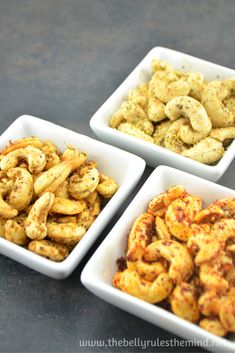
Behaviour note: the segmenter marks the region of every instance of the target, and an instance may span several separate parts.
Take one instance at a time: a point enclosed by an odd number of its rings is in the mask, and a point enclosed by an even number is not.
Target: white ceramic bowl
[[[156,195],[164,191],[171,186],[179,184],[184,185],[188,192],[202,196],[205,206],[216,199],[231,195],[235,197],[235,191],[178,170],[168,167],[160,166],[155,169],[109,234],[93,255],[85,267],[81,275],[81,281],[91,292],[108,302],[137,316],[187,339],[195,339],[198,345],[202,339],[202,347],[204,341],[204,348],[219,352],[235,352],[235,334],[231,340],[218,337],[185,320],[178,317],[166,310],[161,308],[156,305],[150,304],[123,292],[117,289],[112,286],[112,280],[113,276],[117,270],[116,260],[125,255],[128,234],[136,217],[146,210],[148,202]]]
[[[65,260],[59,263],[54,262],[33,253],[24,248],[17,245],[0,237],[0,253],[5,255],[33,269],[51,277],[58,279],[64,278],[71,274],[82,258],[118,209],[123,201],[136,185],[142,175],[145,168],[145,161],[134,155],[90,138],[59,126],[47,121],[30,116],[25,115],[18,118],[0,137],[0,150],[10,142],[8,141],[30,136],[36,136],[44,140],[50,140],[56,144],[60,150],[64,150],[67,144],[71,144],[83,151],[88,153],[88,158],[96,161],[98,165],[99,170],[110,176],[116,180],[120,187],[116,193],[104,208],[100,214],[79,243]]]
[[[94,132],[101,140],[134,153],[145,159],[148,165],[155,167],[160,164],[168,165],[194,174],[205,178],[212,181],[217,181],[224,173],[233,159],[235,154],[235,141],[231,144],[221,160],[214,166],[205,165],[196,161],[191,160],[185,157],[164,148],[139,139],[128,135],[108,126],[109,119],[127,97],[130,90],[136,87],[140,84],[149,80],[151,73],[151,62],[153,58],[158,58],[166,61],[173,65],[174,68],[184,71],[197,71],[202,73],[208,81],[235,77],[235,70],[220,66],[183,53],[160,47],[157,47],[152,49],[119,87],[101,107],[90,120],[90,124],[91,128]]]

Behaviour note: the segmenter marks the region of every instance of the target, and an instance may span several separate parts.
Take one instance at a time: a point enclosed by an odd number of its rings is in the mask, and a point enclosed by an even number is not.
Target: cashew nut
[[[224,152],[223,144],[219,141],[210,137],[209,137],[202,140],[201,141],[191,148],[183,151],[182,154],[184,156],[199,162],[206,164],[212,164],[216,162],[223,156]]]
[[[94,163],[88,163],[84,165],[86,166],[81,167],[78,173],[74,174],[70,177],[68,189],[72,197],[76,199],[82,199],[88,197],[96,188],[99,182],[99,173]]]
[[[170,293],[172,289],[173,284],[171,279],[167,273],[163,273],[158,276],[153,282],[146,281],[142,279],[137,272],[126,269],[122,272],[118,272],[114,275],[113,282],[114,286],[119,289],[131,295],[146,301],[150,303],[157,303],[165,299]]]
[[[48,240],[34,240],[29,243],[28,250],[29,250],[39,255],[54,261],[58,262],[62,261],[69,255],[69,251],[67,247],[64,245],[55,243]]]
[[[5,225],[5,238],[10,241],[17,244],[22,246],[26,246],[29,242],[29,240],[26,235],[25,232],[24,227],[20,224],[15,221],[17,220],[12,219],[8,219]]]
[[[134,124],[128,123],[121,123],[118,127],[118,129],[119,131],[132,136],[143,140],[151,143],[155,143],[154,142],[153,138],[146,133],[141,130],[133,125]]]
[[[1,155],[6,155],[13,151],[14,151],[20,148],[24,148],[30,146],[32,146],[41,149],[43,145],[39,138],[35,137],[27,137],[17,140],[13,141],[15,142],[11,142],[1,151]]]
[[[156,125],[154,133],[153,132],[154,143],[160,146],[163,146],[164,148],[164,141],[165,135],[169,129],[171,125],[171,122],[169,120],[165,120]]]
[[[187,119],[185,118],[181,118],[171,123],[171,125],[167,131],[165,135],[164,142],[164,146],[168,149],[172,151],[180,154],[184,151],[188,149],[189,146],[181,139],[180,134],[180,130],[182,126],[187,123]]]
[[[166,118],[165,109],[165,104],[161,101],[158,99],[152,96],[150,96],[148,103],[148,108],[147,112],[149,120],[156,123],[157,122],[161,121]]]
[[[75,215],[80,213],[85,210],[86,206],[86,202],[83,200],[81,200],[77,201],[59,197],[55,197],[54,203],[51,209],[50,208],[50,212],[54,213],[58,213],[68,215]]]
[[[8,190],[6,185],[5,184],[1,182],[0,185],[0,217],[7,218],[12,218],[16,216],[17,216],[18,212],[17,209],[14,208],[6,202],[4,201],[3,197],[7,194]]]
[[[170,278],[175,282],[173,283],[179,284],[184,281],[188,279],[191,275],[193,271],[194,266],[190,255],[186,248],[182,245],[176,241],[172,240],[157,240],[146,247],[144,254],[144,259],[148,261],[155,261],[162,257],[167,260],[170,264],[169,270],[169,274]]]
[[[213,138],[218,140],[222,142],[226,141],[228,139],[234,139],[235,137],[235,127],[231,127],[233,126],[229,127],[214,129],[212,130],[210,136]]]
[[[47,222],[47,234],[49,238],[57,243],[61,244],[70,245],[74,245],[78,243],[86,232],[85,228],[73,223],[59,223],[59,224],[51,222]]]
[[[0,162],[0,167],[3,171],[7,171],[11,168],[13,168],[17,166],[22,159],[27,161],[28,167],[28,168],[31,173],[37,173],[41,172],[44,168],[46,163],[46,158],[45,154],[41,150],[37,148],[32,146],[29,146],[25,148],[20,148],[13,151],[9,153],[2,158]]]
[[[32,207],[29,213],[27,218],[24,223],[24,226],[26,234],[30,239],[33,239],[40,240],[46,237],[47,233],[47,229],[46,224],[47,216],[53,205],[55,199],[54,194],[50,192],[46,192],[39,198],[37,200]]]
[[[45,170],[47,170],[56,165],[60,163],[60,158],[58,154],[58,150],[56,146],[51,142],[49,141],[45,141],[41,149],[45,153],[46,159],[46,163],[44,169]]]
[[[222,324],[225,329],[231,332],[235,332],[235,297],[233,296],[227,296],[223,301],[220,309],[219,316],[220,320]]]
[[[118,186],[116,182],[111,178],[103,174],[99,174],[99,183],[96,189],[104,198],[110,198],[115,194],[118,189]]]
[[[38,177],[34,184],[34,190],[37,195],[41,195],[46,192],[55,192],[66,179],[71,172],[82,165],[85,161],[86,159],[86,155],[81,153],[79,158],[77,158],[70,160],[65,161],[51,168]]]
[[[198,301],[198,305],[200,313],[201,313],[205,316],[210,317],[218,316],[219,314],[220,309],[222,301],[222,297],[221,296],[216,290],[212,289],[203,293],[200,297]]]
[[[10,205],[20,211],[22,210],[29,205],[33,196],[33,180],[32,176],[26,169],[17,167],[9,170],[7,174],[8,176],[9,177],[15,180],[15,183],[13,188],[9,195],[8,199]]]
[[[205,318],[200,321],[199,324],[200,327],[218,336],[225,336],[227,333],[227,331],[225,327],[224,327],[219,319],[215,317],[210,317],[212,318]]]
[[[173,291],[170,297],[171,308],[172,308],[173,313],[182,318],[191,322],[195,322],[198,320],[199,316],[199,312],[197,303],[196,292],[194,286],[190,284],[183,282],[179,284],[178,284]]]
[[[205,108],[214,128],[218,128],[232,125],[234,121],[233,113],[223,104],[223,100],[229,96],[230,90],[227,88],[225,83],[221,81],[213,81],[208,83],[203,92],[201,101]]]

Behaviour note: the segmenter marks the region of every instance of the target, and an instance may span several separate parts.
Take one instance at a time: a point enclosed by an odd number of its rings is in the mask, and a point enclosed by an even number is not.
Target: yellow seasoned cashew
[[[134,104],[138,104],[141,108],[145,110],[147,106],[148,102],[148,84],[143,84],[138,87],[130,91],[130,92],[128,96],[128,100],[133,102]]]
[[[220,293],[213,289],[212,289],[203,293],[200,297],[198,301],[199,312],[205,316],[210,317],[218,316],[219,314],[220,309],[222,301],[222,297]]]
[[[13,188],[9,195],[8,200],[10,205],[20,211],[22,210],[29,205],[33,196],[33,179],[31,174],[24,168],[19,168],[16,167],[9,170],[7,174],[9,178],[15,180],[15,183]]]
[[[229,97],[230,91],[226,85],[223,81],[212,81],[206,86],[202,95],[202,103],[204,106],[210,119],[211,119],[212,125],[215,128],[230,126],[234,123],[234,119],[232,111],[231,111],[224,105],[223,100]]]
[[[187,119],[185,118],[181,118],[171,123],[171,125],[167,131],[165,135],[164,142],[164,146],[168,149],[172,151],[180,154],[184,151],[188,149],[190,147],[181,139],[180,135],[180,131],[181,127],[185,125],[187,123]]]
[[[215,317],[210,317],[212,318],[206,318],[202,319],[199,323],[199,326],[204,329],[211,333],[222,337],[226,335],[228,331],[226,329],[222,324],[220,320],[219,319]]]
[[[165,119],[166,118],[165,109],[165,104],[161,101],[153,96],[150,96],[148,103],[148,108],[147,112],[149,120],[156,123],[157,122],[159,122]]]
[[[177,75],[171,73],[169,74],[163,74],[159,75],[158,73],[154,74],[151,81],[152,89],[153,94],[161,101],[164,103],[166,103],[176,97],[189,94],[190,90],[189,84],[182,78],[178,79]]]
[[[87,230],[93,223],[95,219],[95,216],[92,215],[92,211],[90,209],[86,208],[84,211],[79,214],[78,213],[77,220],[77,225],[86,229]]]
[[[70,195],[69,194],[68,187],[68,183],[69,183],[67,179],[66,180],[65,179],[63,183],[62,181],[62,183],[55,192],[56,193],[54,193],[56,197],[64,198],[69,199]]]
[[[182,241],[187,241],[194,232],[191,226],[196,213],[200,211],[202,206],[202,201],[200,197],[194,196],[187,196],[182,199],[177,199],[172,202],[169,206],[167,210],[165,218],[167,226],[172,234],[178,239]]]
[[[101,211],[101,201],[100,197],[97,192],[98,191],[95,191],[89,195],[85,200],[88,206],[88,208],[92,217],[95,217],[99,215]]]
[[[219,316],[221,322],[225,329],[229,331],[230,332],[235,332],[235,296],[227,296],[223,301],[220,309]]]
[[[203,105],[192,97],[184,96],[180,96],[175,98],[168,102],[165,108],[165,112],[168,118],[173,121],[179,119],[180,117],[184,117],[189,119],[191,125],[184,123],[180,128],[180,137],[185,143],[190,144],[194,144],[198,142],[202,139],[209,135],[211,130],[212,126],[211,122]]]
[[[71,176],[69,182],[68,190],[72,197],[76,199],[83,199],[89,196],[96,188],[99,182],[99,173],[97,169],[95,164],[91,162],[81,167],[79,171]]]
[[[190,284],[185,282],[183,282],[178,285],[175,288],[172,293],[170,297],[171,308],[172,308],[173,313],[182,318],[191,322],[195,322],[197,321],[199,317],[199,313],[196,294],[196,291],[193,285]]]
[[[80,213],[85,210],[86,206],[86,202],[83,200],[79,200],[77,201],[64,198],[57,197],[56,196],[52,207],[50,210],[51,213],[57,213],[67,215],[75,215]]]
[[[155,226],[158,239],[164,239],[168,240],[172,237],[170,232],[164,220],[161,218],[157,216],[156,215],[155,222]]]
[[[32,146],[29,146],[25,148],[20,148],[8,153],[7,155],[3,156],[3,157],[0,162],[0,166],[1,170],[6,171],[17,166],[20,162],[22,159],[26,161],[28,165],[29,172],[32,173],[39,173],[44,169],[46,162],[46,157],[44,153],[44,152],[37,148]]]
[[[201,99],[206,83],[204,82],[204,78],[202,74],[197,72],[189,72],[186,79],[190,87],[190,90],[189,95],[199,101],[201,101]]]
[[[152,263],[141,260],[137,261],[127,261],[127,268],[130,270],[136,270],[141,277],[142,278],[147,281],[154,281],[158,275],[162,273],[166,273],[167,271],[167,264],[165,260],[161,259],[160,261],[150,262]]]
[[[47,216],[51,209],[53,205],[54,201],[55,198],[53,193],[47,192],[44,194],[39,198],[37,200],[32,207],[29,213],[27,218],[24,223],[24,226],[26,234],[30,239],[33,239],[40,240],[46,237],[47,233],[47,229],[46,224]]]
[[[40,149],[42,148],[43,144],[38,137],[28,137],[17,140],[16,140],[8,145],[1,151],[1,155],[7,155],[7,154],[20,148],[24,148],[28,146],[33,146]]]
[[[228,139],[234,139],[235,137],[235,127],[231,127],[233,126],[229,127],[214,129],[212,130],[210,136],[213,138],[218,140],[222,142],[226,141]]]
[[[59,262],[64,260],[69,254],[69,252],[68,248],[64,245],[55,243],[48,240],[35,240],[30,242],[27,249],[39,255],[49,259],[53,261]]]
[[[0,218],[0,237],[5,238],[5,225],[7,221],[8,220],[1,217]]]
[[[183,151],[182,154],[184,156],[199,162],[206,164],[212,164],[216,162],[222,157],[224,153],[224,149],[223,144],[219,141],[210,137],[201,140],[201,141],[191,148]]]
[[[56,165],[45,172],[37,178],[34,184],[34,190],[37,195],[41,195],[46,192],[55,192],[66,179],[70,173],[83,164],[87,158],[86,155],[81,153],[79,157],[74,159],[65,161],[60,163],[61,164]]]
[[[16,216],[17,216],[18,212],[17,209],[16,209],[10,205],[6,202],[5,203],[4,199],[3,199],[6,195],[8,191],[7,185],[2,182],[0,184],[0,217],[7,218],[12,218]]]
[[[171,202],[175,200],[175,199],[182,198],[185,194],[186,193],[184,187],[180,185],[176,185],[178,186],[173,186],[168,189],[167,191],[156,196],[149,202],[148,207],[148,213],[153,214],[151,215],[156,216],[158,211],[164,208],[169,206]]]
[[[79,158],[80,154],[82,153],[72,145],[67,145],[67,147],[65,151],[63,153],[62,157],[62,161],[69,160],[76,158]]]
[[[148,142],[153,143],[155,143],[154,142],[153,138],[146,133],[141,130],[133,125],[134,124],[128,123],[121,123],[118,127],[118,129],[119,131],[132,136]]]
[[[104,198],[111,198],[116,192],[118,190],[118,186],[114,179],[110,178],[103,174],[99,174],[99,183],[96,189],[100,195],[101,194]]]
[[[223,198],[215,201],[206,208],[202,210],[195,216],[194,221],[196,223],[205,223],[209,222],[213,223],[225,217],[234,217],[235,215],[235,198],[229,197],[227,198]]]
[[[136,261],[141,259],[144,253],[146,246],[151,240],[153,232],[154,226],[154,217],[151,215],[147,213],[143,213],[135,221],[128,238],[127,259],[129,261]]]
[[[44,170],[47,170],[56,165],[60,163],[60,159],[58,150],[56,146],[50,141],[45,141],[41,149],[45,153],[46,159],[46,166],[45,164]]]
[[[74,245],[78,243],[86,232],[85,228],[73,223],[60,223],[48,222],[47,225],[47,234],[49,238],[57,243],[61,244],[70,245]]]
[[[169,274],[170,278],[175,282],[173,283],[179,284],[184,281],[185,281],[190,277],[192,273],[194,268],[191,256],[187,250],[183,245],[176,241],[172,240],[157,240],[146,247],[144,254],[144,259],[148,261],[155,261],[162,257],[167,260],[170,264],[169,270]]]
[[[167,298],[171,291],[173,286],[172,280],[167,273],[162,273],[152,282],[147,281],[141,278],[137,272],[138,271],[132,271],[127,269],[122,272],[117,272],[114,276],[113,281],[113,285],[117,288],[131,295],[141,299],[150,303],[157,303]]]
[[[212,235],[204,233],[198,226],[194,225],[194,228],[192,224],[193,229],[195,230],[195,234],[191,235],[187,243],[187,247],[190,252],[190,253],[194,254],[199,249],[198,253],[197,253],[195,258],[194,261],[197,266],[199,266],[204,263],[210,261],[219,255],[221,249],[220,244]]]
[[[5,238],[10,241],[14,243],[22,246],[26,246],[29,242],[29,237],[28,239],[25,233],[24,227],[15,220],[13,219],[8,219],[5,225]]]
[[[165,135],[170,127],[171,125],[171,121],[167,120],[165,120],[156,125],[155,130],[153,134],[154,143],[160,146],[163,146],[164,148],[164,141]]]
[[[201,282],[204,287],[204,288],[209,290],[212,289],[217,290],[223,292],[227,290],[229,286],[228,282],[225,278],[226,273],[233,267],[232,258],[227,254],[221,251],[221,255],[210,262],[206,263],[203,263],[200,267],[199,271],[199,275]]]

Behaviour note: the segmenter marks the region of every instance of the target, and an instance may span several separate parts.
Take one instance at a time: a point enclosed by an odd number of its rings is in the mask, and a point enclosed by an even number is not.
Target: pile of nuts
[[[235,332],[235,198],[230,197],[217,200],[206,208],[202,209],[202,198],[187,193],[183,186],[178,185],[172,187],[167,191],[155,197],[149,202],[147,211],[137,218],[129,234],[127,248],[127,253],[125,257],[118,260],[119,270],[114,276],[113,283],[115,287],[127,293],[150,303],[156,303],[172,311],[175,315],[197,324],[201,327],[219,336],[224,336],[230,332]]]
[[[95,162],[88,160],[86,154],[69,145],[62,154],[51,141],[42,141],[36,137],[27,137],[11,143],[0,152],[0,236],[14,243],[22,246],[37,254],[54,261],[63,261],[69,254],[76,244],[80,241],[101,211],[103,202],[112,197],[119,187],[114,180],[99,172]]]
[[[132,90],[129,94],[128,99],[122,103],[120,107],[112,116],[109,122],[109,126],[122,132],[143,140],[163,147],[189,158],[208,165],[215,164],[223,156],[225,149],[235,137],[235,78],[219,81],[215,81],[207,82],[201,73],[195,72],[185,72],[173,69],[170,65],[163,61],[156,59],[152,60],[152,76],[149,81]]]

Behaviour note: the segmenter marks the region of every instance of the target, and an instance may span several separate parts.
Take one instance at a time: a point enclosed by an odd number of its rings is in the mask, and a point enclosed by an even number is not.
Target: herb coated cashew
[[[8,199],[10,205],[20,211],[22,210],[29,205],[33,196],[33,178],[31,174],[24,168],[22,168],[16,167],[9,170],[7,174],[9,178],[15,180],[15,183],[13,188],[9,195]]]

